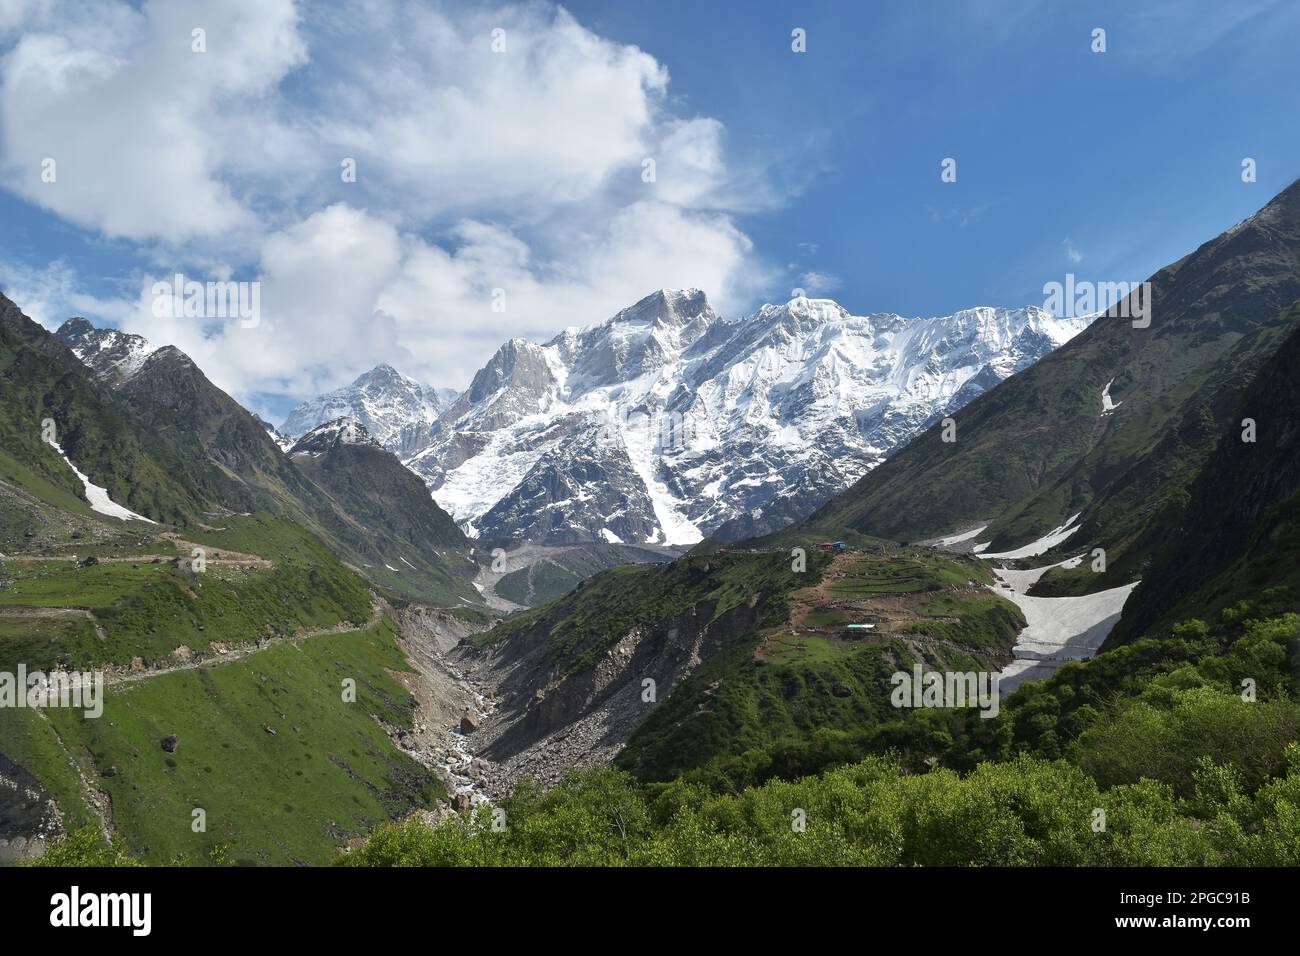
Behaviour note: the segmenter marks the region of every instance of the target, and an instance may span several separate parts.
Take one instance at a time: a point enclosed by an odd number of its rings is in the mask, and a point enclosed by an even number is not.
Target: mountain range
[[[658,291],[599,325],[567,329],[543,345],[510,340],[430,422],[446,393],[427,388],[383,365],[351,385],[296,408],[279,430],[294,436],[347,408],[427,482],[435,498],[469,534],[486,540],[690,544],[709,536],[728,540],[771,531],[807,514],[876,466],[923,429],[1039,359],[1086,328],[1092,317],[1058,318],[1039,308],[965,310],[945,317],[908,319],[886,312],[857,317],[831,300],[800,297],[737,319],[720,318],[700,290]]]
[[[109,492],[112,500],[150,518],[183,526],[208,523],[224,514],[265,511],[290,518],[321,536],[374,580],[407,595],[442,601],[477,601],[468,579],[474,574],[467,541],[391,452],[326,448],[310,459],[293,459],[259,419],[214,385],[186,354],[171,346],[155,348],[141,336],[98,328],[80,317],[68,320],[52,336],[12,310],[10,327],[45,349],[53,361],[66,362],[60,350],[89,373],[86,385],[106,407],[98,421],[85,421],[91,402],[78,402],[76,410],[49,409],[70,459]],[[121,421],[124,428],[137,430],[149,449],[140,455],[126,454],[111,444],[92,445],[106,420]],[[401,509],[374,508],[372,494],[376,486],[404,503]]]
[[[1258,762],[1257,780],[1284,772],[1286,742],[1294,739],[1300,554],[1300,422],[1300,187],[1297,182],[1249,218],[1152,276],[1149,328],[1114,307],[1057,349],[952,412],[956,431],[934,424],[816,512],[775,534],[724,547],[707,541],[668,568],[646,567],[599,574],[569,595],[506,620],[478,643],[486,662],[511,689],[488,753],[516,772],[564,771],[556,750],[596,764],[616,753],[616,764],[644,781],[681,779],[726,790],[776,776],[791,779],[883,751],[909,753],[917,773],[937,762],[964,770],[1025,753],[1072,760],[1108,783],[1158,779],[1190,795],[1197,760]],[[952,653],[1010,675],[1031,664],[1033,676],[1005,698],[1005,717],[937,711],[911,721],[868,707],[883,700],[890,673],[919,665],[943,672]],[[824,561],[807,583],[778,578],[799,547]],[[1248,731],[1241,687],[1260,687],[1273,707]],[[653,674],[667,700],[647,712],[635,693],[641,674]],[[814,546],[828,537],[845,539],[849,552],[829,559]],[[871,621],[865,639],[843,629],[851,621]]]
[[[937,835],[895,855],[892,816],[837,830],[839,815],[819,833],[873,851],[870,862],[1295,863],[1297,612],[1300,612],[1300,185],[1152,277],[1149,328],[1115,311],[1066,323],[1035,311],[972,310],[934,321],[850,315],[830,301],[798,299],[742,319],[719,319],[699,292],[659,292],[607,321],[539,344],[511,340],[453,397],[414,384],[390,369],[365,380],[346,402],[346,410],[291,438],[278,434],[215,386],[185,353],[72,318],[56,334],[0,296],[0,671],[58,665],[107,672],[106,720],[84,719],[75,709],[0,708],[0,858],[39,854],[49,841],[88,827],[91,849],[116,836],[115,852],[156,862],[228,857],[250,863],[330,863],[338,849],[394,819],[364,854],[417,860],[468,829],[448,827],[432,842],[420,829],[487,800],[555,823],[579,806],[582,833],[612,833],[611,794],[649,828],[681,820],[720,796],[776,795],[779,840],[788,840],[788,786],[824,787],[809,826],[848,798],[889,815],[923,792],[995,793],[948,851]],[[1006,674],[1026,662],[1039,668],[990,709],[898,706],[889,690],[899,672]],[[739,543],[700,540],[689,552],[644,542],[780,529]],[[1103,835],[1089,828],[1091,807],[1115,808]],[[987,854],[1008,832],[1026,837],[1014,854]],[[951,803],[916,812],[950,830]],[[195,806],[211,809],[211,830],[192,830]],[[540,800],[532,787],[508,796],[525,777],[555,790]],[[1081,792],[1069,815],[1042,812]],[[484,546],[514,536],[535,540],[499,550]],[[567,776],[612,763],[625,773]],[[302,422],[344,409],[323,401]],[[554,859],[571,863],[570,829]]]

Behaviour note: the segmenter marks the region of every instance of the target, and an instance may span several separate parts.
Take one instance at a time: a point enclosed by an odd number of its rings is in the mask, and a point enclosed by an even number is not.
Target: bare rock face
[[[0,865],[41,856],[46,850],[48,843],[64,834],[63,817],[52,797],[27,770],[4,755],[0,753]]]
[[[636,728],[649,716],[655,706],[645,698],[646,679],[651,680],[660,700],[728,641],[758,626],[762,610],[748,601],[715,618],[713,605],[707,602],[647,627],[634,627],[610,648],[593,667],[567,674],[546,655],[546,622],[541,622],[475,660],[479,676],[495,683],[500,706],[476,738],[475,750],[491,761],[492,772],[483,785],[491,797],[509,794],[522,777],[531,776],[546,786],[554,786],[572,769],[606,764],[620,752]],[[468,662],[476,652],[466,646],[461,652]]]

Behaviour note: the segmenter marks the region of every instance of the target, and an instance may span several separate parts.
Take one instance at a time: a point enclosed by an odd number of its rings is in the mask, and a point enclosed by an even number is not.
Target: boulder
[[[170,753],[175,753],[179,746],[179,737],[173,734],[166,737],[161,740],[161,746],[164,751]]]

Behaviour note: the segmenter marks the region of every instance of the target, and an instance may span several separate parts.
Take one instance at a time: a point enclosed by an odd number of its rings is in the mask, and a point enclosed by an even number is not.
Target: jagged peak
[[[289,454],[299,454],[303,453],[318,454],[325,452],[341,444],[354,444],[381,447],[371,435],[365,424],[355,417],[349,416],[342,416],[316,426],[294,442],[289,450]]]
[[[126,382],[163,350],[156,350],[144,336],[111,328],[99,328],[84,317],[73,317],[64,322],[55,333],[55,337],[66,346],[99,378],[114,383]]]
[[[84,317],[77,316],[67,319],[56,331],[56,336],[63,338],[67,336],[80,336],[97,331],[96,327]]]

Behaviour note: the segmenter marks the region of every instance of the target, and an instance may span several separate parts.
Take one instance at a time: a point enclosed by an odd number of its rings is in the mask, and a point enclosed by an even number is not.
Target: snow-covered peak
[[[387,364],[382,364],[361,375],[349,385],[302,404],[293,410],[279,429],[282,434],[292,437],[302,436],[318,425],[341,418],[352,418],[364,425],[371,436],[383,446],[395,451],[409,450],[411,446],[427,442],[434,424],[455,398],[455,392],[427,387]]]
[[[565,370],[561,378],[570,397],[590,389],[637,377],[675,362],[709,331],[718,318],[701,290],[665,290],[653,293],[601,323],[583,328],[569,328],[544,346]]]
[[[330,450],[339,444],[381,446],[370,434],[363,422],[356,418],[344,416],[319,425],[297,439],[288,450],[289,455],[307,454],[314,457]]]
[[[78,317],[67,320],[56,332],[56,337],[71,349],[75,355],[101,379],[118,385],[132,378],[156,350],[144,337],[111,329],[98,329],[85,319]]]
[[[432,444],[406,460],[429,484],[437,501],[470,531],[487,537],[576,536],[586,531],[597,541],[612,524],[597,525],[595,514],[618,515],[621,540],[682,544],[710,535],[733,536],[766,532],[806,514],[857,479],[920,431],[1038,359],[1086,327],[1088,319],[1059,319],[1040,308],[971,308],[944,316],[906,318],[889,312],[856,316],[834,300],[802,297],[762,307],[751,316],[721,320],[697,290],[660,291],[596,325],[568,329],[541,347],[516,339],[503,346],[441,421]]]

